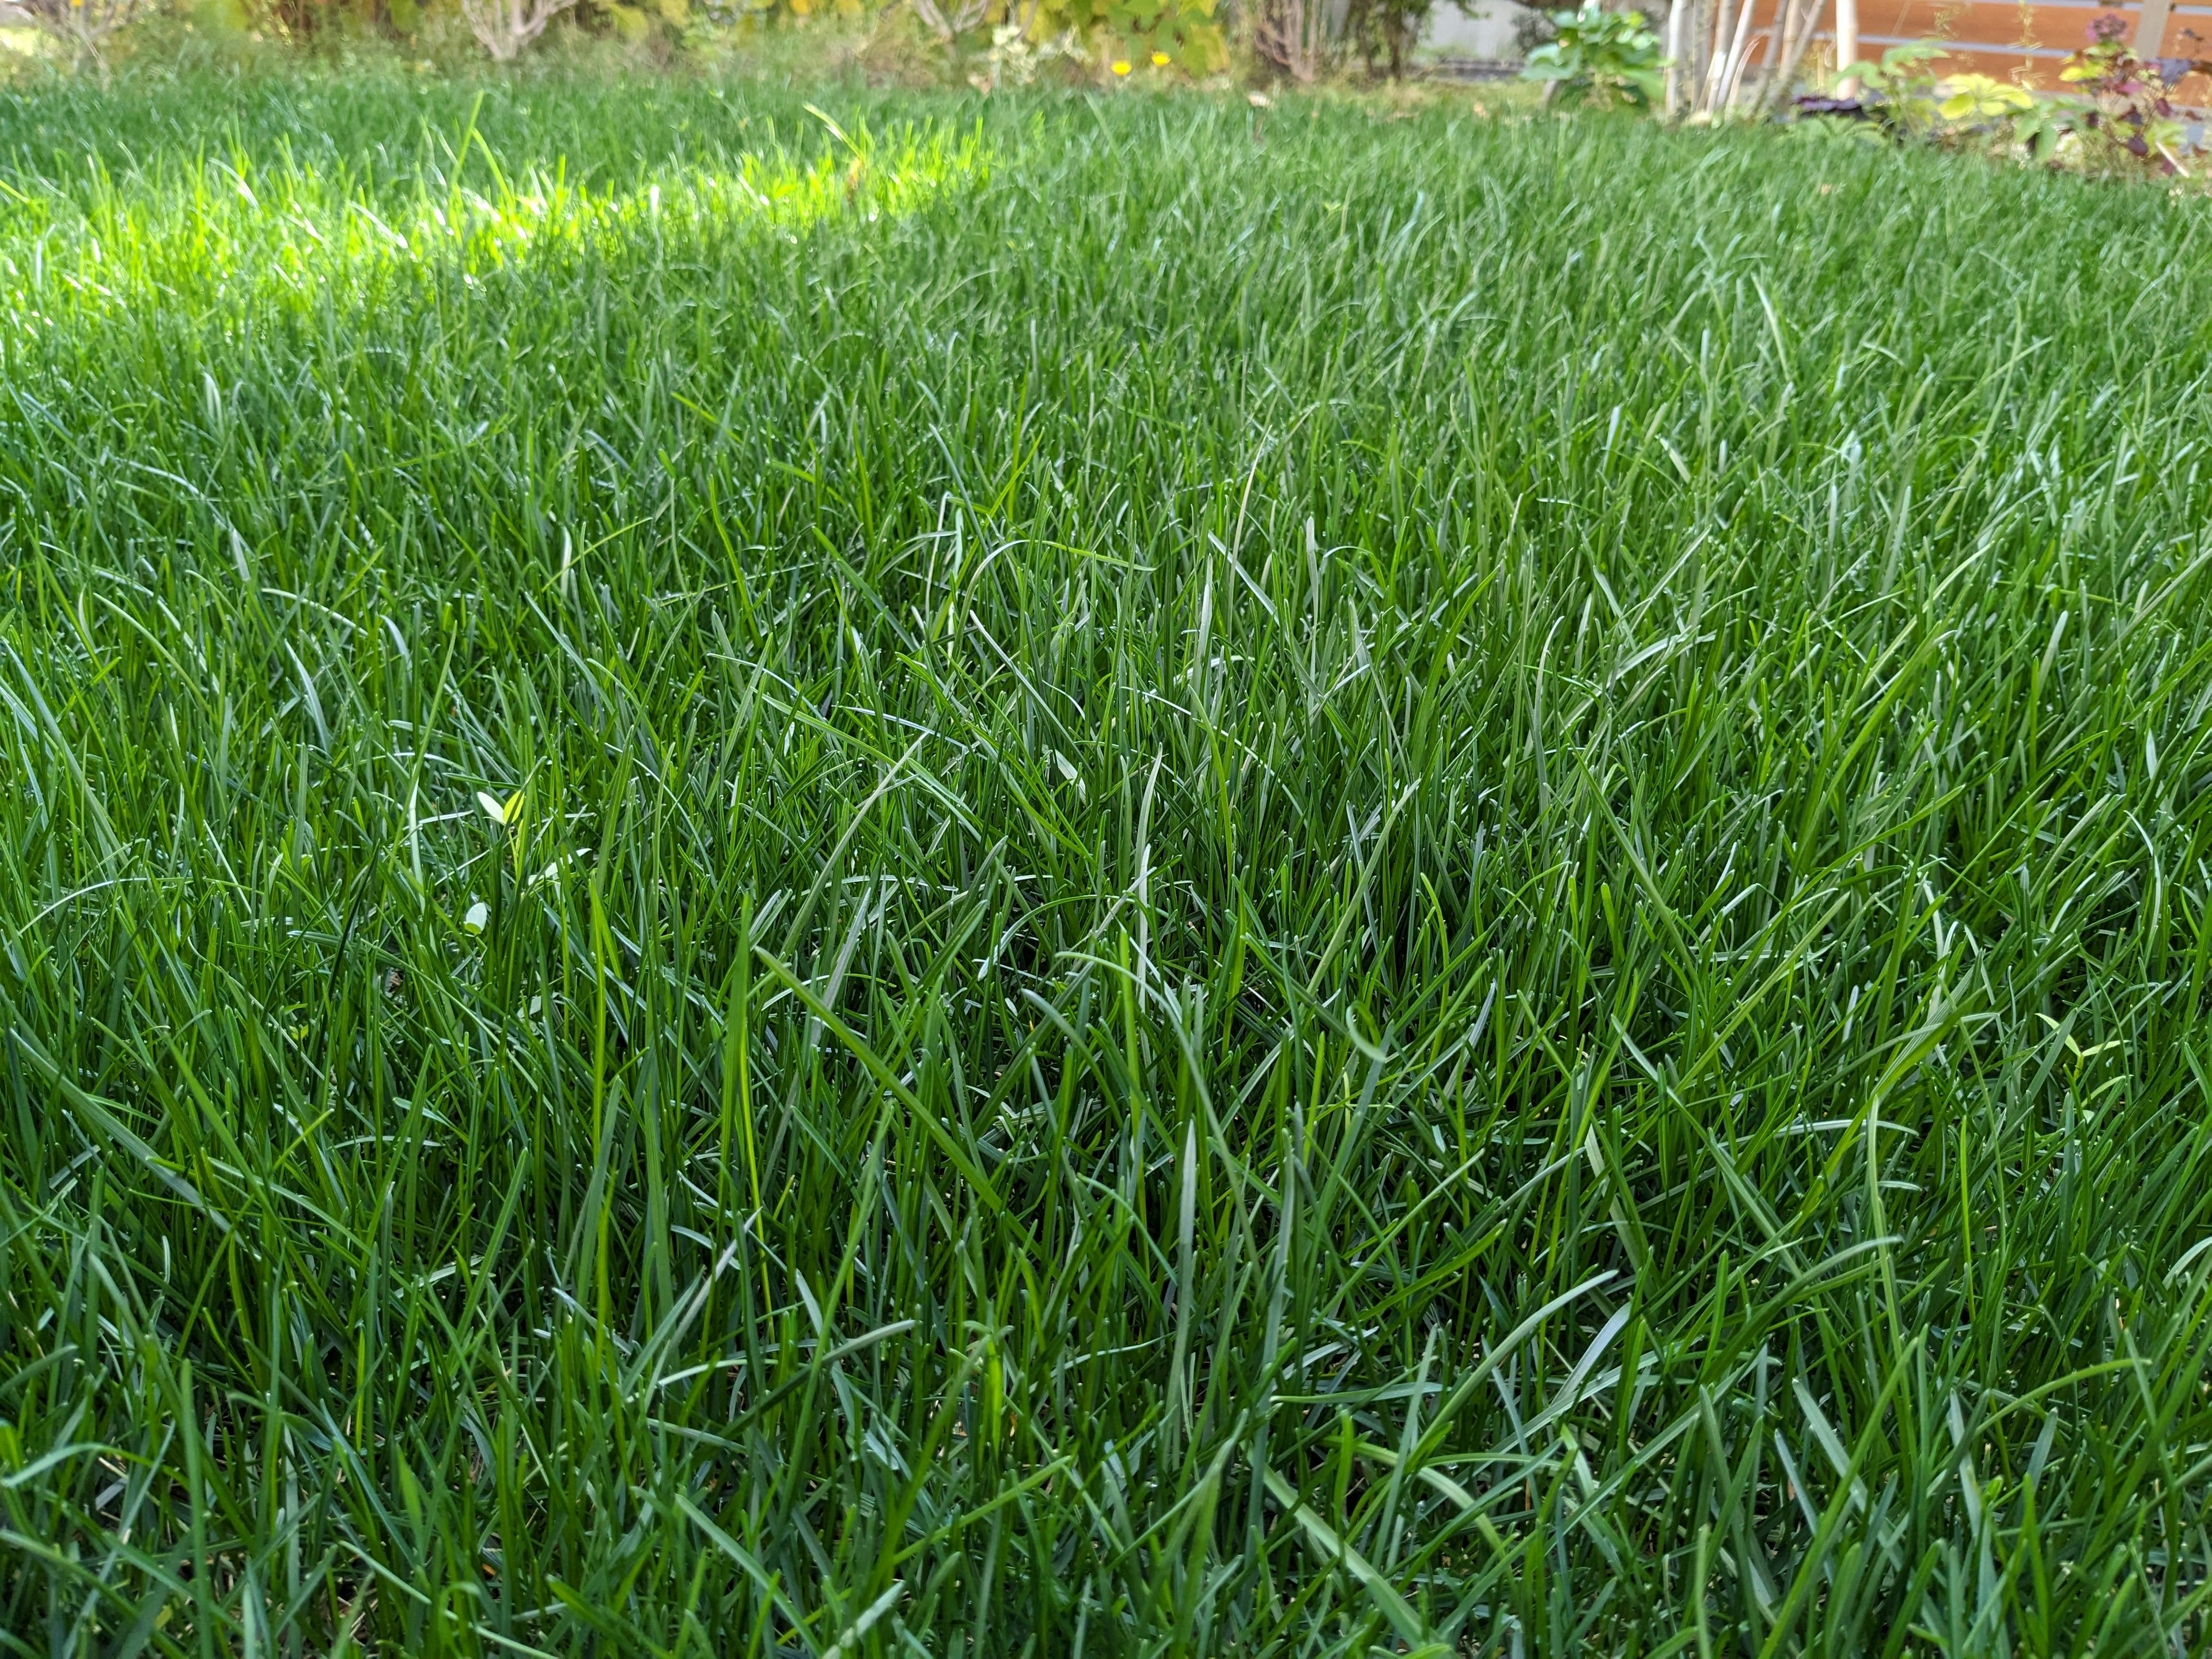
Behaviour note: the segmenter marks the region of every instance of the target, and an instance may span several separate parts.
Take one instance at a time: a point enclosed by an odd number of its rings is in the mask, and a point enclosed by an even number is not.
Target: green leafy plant
[[[2033,109],[2037,104],[2033,94],[2018,85],[1974,72],[1950,77],[1943,82],[1937,112],[1943,120],[1954,123],[2008,120]]]
[[[2037,95],[2021,86],[1975,72],[1941,76],[1937,66],[1948,52],[1936,42],[1916,42],[1890,49],[1879,64],[1855,63],[1844,71],[1863,82],[1859,100],[1802,99],[1797,107],[1809,126],[1854,129],[1862,135],[1881,131],[1960,148],[1984,147],[2026,159],[2095,172],[2169,173],[2182,170],[2188,131],[2171,100],[2171,85],[2196,65],[2185,59],[2170,63],[2141,59],[2127,43],[2128,21],[2117,13],[2106,13],[2092,21],[2089,41],[2069,58],[2060,76],[2071,95]]]
[[[2077,158],[2086,165],[2112,169],[2172,173],[2179,168],[2179,153],[2186,144],[2185,128],[2172,102],[2166,66],[2140,58],[2127,43],[2128,23],[2119,14],[2106,12],[2092,21],[2088,44],[2075,52],[2061,72],[2061,82],[2078,89],[2082,100],[2069,111],[2064,131],[2053,131],[2048,148],[2055,160],[2069,131],[2076,137]]]
[[[1217,17],[1218,0],[1106,0],[1103,5],[1093,3],[1095,26],[1125,46],[1136,61],[1152,60],[1158,68],[1171,65],[1194,76],[1211,73],[1226,65],[1226,43]]]
[[[1640,11],[1612,12],[1589,3],[1579,9],[1553,12],[1553,39],[1530,53],[1522,74],[1524,79],[1545,83],[1542,102],[1581,101],[1601,106],[1621,105],[1646,108],[1659,96],[1662,82],[1662,45]]]
[[[1226,41],[1216,15],[1218,0],[909,0],[914,14],[931,37],[947,50],[970,46],[980,31],[992,26],[980,70],[968,78],[980,87],[1028,83],[1049,60],[1093,61],[1102,58],[1122,65],[1124,74],[1148,63],[1154,68],[1176,68],[1194,76],[1211,73],[1226,65]]]
[[[1942,143],[1960,148],[1979,147],[2002,153],[2034,146],[2032,136],[2063,122],[2063,118],[2052,100],[2039,98],[2019,84],[1974,72],[1948,76],[1935,88],[1933,135]]]
[[[1942,80],[1936,65],[1950,55],[1947,48],[1932,42],[1917,41],[1890,47],[1878,62],[1858,61],[1844,69],[1844,77],[1858,81],[1862,88],[1861,97],[1848,107],[1872,112],[1891,128],[1911,136],[1932,134],[1941,122],[1939,88]],[[1819,100],[1826,106],[1832,100]]]

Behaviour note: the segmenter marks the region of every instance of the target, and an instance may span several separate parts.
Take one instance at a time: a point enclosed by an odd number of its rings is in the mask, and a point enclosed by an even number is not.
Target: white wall
[[[1465,12],[1452,0],[1437,0],[1422,45],[1427,52],[1462,58],[1495,59],[1516,57],[1513,40],[1515,21],[1527,9],[1512,0],[1473,0]]]

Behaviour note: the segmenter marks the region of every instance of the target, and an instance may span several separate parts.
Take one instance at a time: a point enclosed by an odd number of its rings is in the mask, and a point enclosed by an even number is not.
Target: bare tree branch
[[[104,77],[106,69],[105,49],[108,39],[138,15],[141,0],[19,0],[15,9],[50,35],[70,47],[75,68],[90,63]]]
[[[913,9],[922,22],[944,44],[949,46],[961,34],[979,26],[988,15],[995,0],[957,0],[956,3],[942,6],[935,0],[912,0]]]
[[[512,62],[526,45],[541,34],[554,17],[575,3],[575,0],[461,0],[461,9],[472,33],[495,61]]]

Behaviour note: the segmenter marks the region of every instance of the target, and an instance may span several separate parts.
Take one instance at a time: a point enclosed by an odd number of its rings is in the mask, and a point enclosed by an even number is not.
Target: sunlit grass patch
[[[508,167],[470,127],[453,142],[425,131],[415,191],[397,199],[374,193],[343,163],[325,168],[282,157],[261,166],[241,155],[163,156],[119,175],[94,158],[76,179],[0,174],[0,327],[20,346],[56,327],[73,328],[157,309],[183,319],[221,312],[234,319],[263,306],[370,302],[398,276],[479,276],[538,258],[621,258],[641,247],[678,258],[748,230],[799,235],[832,218],[869,223],[902,216],[986,180],[988,149],[978,131],[901,125],[880,143],[863,122],[848,132],[823,118],[836,141],[808,156],[787,148],[730,154],[712,165],[675,163],[615,186],[570,182],[557,158]]]

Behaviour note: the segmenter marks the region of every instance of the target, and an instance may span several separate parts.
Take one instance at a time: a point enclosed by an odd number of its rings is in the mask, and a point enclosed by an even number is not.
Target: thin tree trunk
[[[1710,0],[1704,20],[1700,48],[1699,83],[1695,92],[1699,110],[1710,111],[1712,84],[1724,46],[1728,0]]]
[[[1709,11],[1715,0],[1685,0],[1683,51],[1686,58],[1678,77],[1681,108],[1684,113],[1693,112],[1697,107],[1705,64],[1704,44],[1709,27]]]
[[[1759,112],[1771,112],[1790,97],[1795,80],[1814,33],[1820,0],[1801,0],[1792,8],[1791,34],[1777,71],[1763,87]]]
[[[1859,58],[1857,0],[1836,0],[1835,28],[1836,68],[1839,75]],[[1840,98],[1856,98],[1860,89],[1857,77],[1846,75],[1838,82],[1837,92]]]
[[[1771,50],[1771,31],[1757,31],[1747,38],[1739,38],[1722,90],[1721,107],[1724,110],[1735,108],[1755,46]],[[1747,20],[1753,10],[1753,0],[1744,0]]]
[[[1717,18],[1723,9],[1724,0],[1703,0],[1698,11],[1696,37],[1696,76],[1689,94],[1693,114],[1709,111],[1711,86],[1718,52],[1717,35],[1721,26]]]
[[[1754,0],[1742,0],[1734,35],[1729,38],[1724,50],[1721,46],[1721,37],[1717,33],[1715,62],[1708,82],[1707,107],[1717,116],[1725,108],[1725,96],[1729,89],[1744,46]]]
[[[1690,0],[1670,0],[1666,28],[1666,66],[1664,73],[1663,113],[1671,119],[1679,112],[1682,84],[1680,60],[1686,12]]]
[[[1701,78],[1698,94],[1698,108],[1710,115],[1715,109],[1720,79],[1725,69],[1728,43],[1728,9],[1726,0],[1713,0]]]
[[[1795,0],[1776,0],[1776,13],[1767,34],[1767,49],[1762,54],[1759,70],[1747,102],[1748,112],[1756,118],[1765,112],[1778,70],[1795,44],[1798,9]]]

